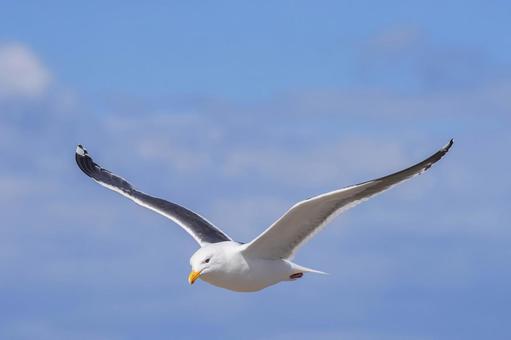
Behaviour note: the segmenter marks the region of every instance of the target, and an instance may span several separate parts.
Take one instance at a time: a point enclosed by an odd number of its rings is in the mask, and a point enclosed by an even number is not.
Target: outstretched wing
[[[76,162],[82,171],[101,185],[116,192],[130,199],[136,203],[142,206],[152,210],[170,219],[179,225],[186,231],[202,246],[206,244],[232,240],[227,235],[208,221],[199,215],[177,204],[155,197],[146,194],[135,189],[127,181],[96,164],[90,156],[85,148],[78,144],[75,155]]]
[[[272,225],[255,239],[246,245],[244,252],[257,257],[272,259],[283,258],[281,259],[291,258],[300,245],[306,241],[336,216],[346,210],[399,183],[424,172],[445,155],[453,144],[452,138],[449,143],[433,155],[421,162],[408,168],[390,175],[320,195],[297,203]]]

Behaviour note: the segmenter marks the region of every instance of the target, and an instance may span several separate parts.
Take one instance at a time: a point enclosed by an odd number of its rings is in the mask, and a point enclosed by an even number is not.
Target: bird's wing
[[[421,173],[428,169],[445,155],[453,144],[452,138],[449,143],[437,152],[423,161],[406,169],[387,176],[358,184],[327,193],[299,202],[292,207],[272,225],[256,238],[245,246],[244,252],[253,256],[271,259],[284,259],[291,258],[298,247],[311,237],[336,216],[344,211],[397,184]]]
[[[155,197],[146,194],[135,189],[127,181],[96,164],[89,155],[86,149],[79,145],[77,146],[75,156],[76,162],[81,170],[88,176],[101,185],[123,195],[140,205],[156,212],[170,219],[179,225],[186,231],[202,246],[206,244],[232,240],[232,239],[211,223],[199,215],[177,204]]]

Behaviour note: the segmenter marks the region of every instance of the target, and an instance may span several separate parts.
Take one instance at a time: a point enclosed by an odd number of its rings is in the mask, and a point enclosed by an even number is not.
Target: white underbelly
[[[281,260],[267,260],[257,259],[249,260],[245,259],[243,266],[234,266],[223,272],[211,273],[200,278],[213,285],[235,291],[246,292],[257,291],[280,282],[284,280],[288,280],[291,270],[289,263]]]

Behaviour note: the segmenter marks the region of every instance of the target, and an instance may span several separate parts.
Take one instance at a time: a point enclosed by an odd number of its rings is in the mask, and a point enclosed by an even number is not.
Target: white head
[[[190,259],[190,263],[192,270],[188,278],[189,283],[192,284],[201,276],[206,276],[211,273],[219,270],[223,262],[224,254],[218,246],[215,246],[218,244],[211,244],[201,248],[194,253]]]

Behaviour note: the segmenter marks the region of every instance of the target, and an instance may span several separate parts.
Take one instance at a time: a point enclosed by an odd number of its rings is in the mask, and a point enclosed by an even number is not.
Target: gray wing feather
[[[245,247],[245,253],[260,257],[273,259],[278,258],[291,258],[298,248],[336,216],[350,208],[393,186],[425,171],[444,156],[453,144],[452,138],[449,143],[437,152],[423,161],[403,170],[384,177],[351,186],[302,201],[296,204],[271,226]]]
[[[170,219],[179,225],[184,229],[201,245],[231,240],[232,239],[208,221],[199,215],[177,204],[155,197],[148,195],[133,188],[131,184],[124,179],[114,174],[95,163],[89,155],[86,149],[78,145],[75,155],[75,159],[78,166],[85,174],[93,179],[98,183],[129,198],[138,204],[154,211]]]

